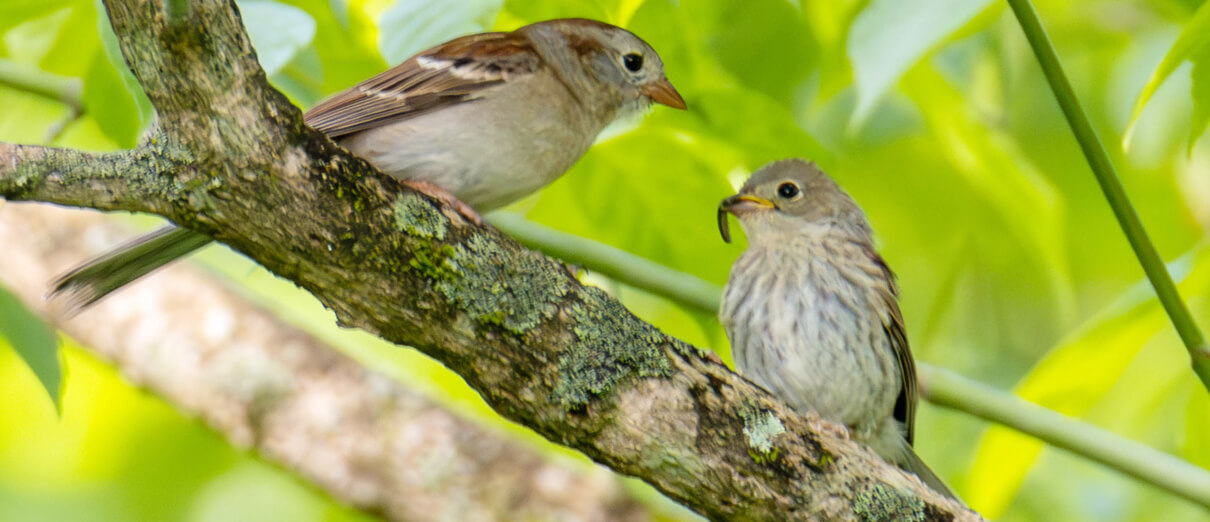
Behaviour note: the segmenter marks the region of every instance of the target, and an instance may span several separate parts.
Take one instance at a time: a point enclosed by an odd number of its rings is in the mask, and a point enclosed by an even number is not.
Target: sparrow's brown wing
[[[867,245],[867,254],[880,268],[886,284],[878,288],[878,293],[884,307],[883,326],[895,355],[900,370],[902,387],[894,409],[894,417],[905,425],[905,438],[910,446],[914,442],[914,419],[918,398],[916,369],[907,338],[903,319],[898,303],[898,290],[893,273],[879,254]]]
[[[500,85],[510,78],[535,72],[543,65],[529,40],[515,33],[483,33],[458,38],[420,53],[404,62],[324,101],[307,112],[304,117],[308,125],[335,138],[416,116],[439,108],[472,100],[482,95],[483,91]]]

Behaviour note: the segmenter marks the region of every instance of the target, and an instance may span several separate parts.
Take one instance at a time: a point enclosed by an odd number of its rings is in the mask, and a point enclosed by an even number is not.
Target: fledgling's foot
[[[403,180],[402,183],[415,190],[425,194],[435,199],[452,208],[469,221],[478,226],[483,226],[484,221],[481,215],[474,209],[460,200],[453,194],[449,191],[431,182],[415,180]]]

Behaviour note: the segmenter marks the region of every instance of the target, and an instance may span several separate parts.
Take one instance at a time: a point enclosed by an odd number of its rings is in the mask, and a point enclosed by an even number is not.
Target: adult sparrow
[[[873,247],[871,226],[856,202],[814,164],[799,160],[785,160],[766,165],[752,175],[737,194],[722,200],[717,214],[723,240],[730,242],[727,213],[735,215],[747,234],[749,245],[733,266],[723,294],[719,316],[729,339],[738,372],[801,411],[815,410],[821,417],[846,424],[853,437],[896,465],[919,476],[930,487],[956,500],[955,496],[912,450],[917,396],[915,370],[897,300],[897,289],[893,273]]]
[[[478,223],[479,214],[513,202],[556,180],[584,154],[601,130],[616,119],[646,110],[653,102],[684,110],[687,105],[665,76],[661,59],[646,42],[623,28],[587,19],[558,19],[531,24],[511,32],[493,32],[460,37],[417,54],[401,64],[328,99],[304,114],[305,122],[390,175],[457,208],[465,216]],[[51,294],[66,294],[72,308],[81,308],[143,275],[212,241],[209,237],[186,229],[169,227],[144,236],[63,275],[53,285]]]

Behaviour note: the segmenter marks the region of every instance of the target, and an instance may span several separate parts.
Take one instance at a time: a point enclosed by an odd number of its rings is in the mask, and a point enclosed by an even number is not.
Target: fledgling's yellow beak
[[[755,195],[749,194],[737,194],[724,199],[719,205],[717,215],[719,230],[722,237],[726,243],[730,243],[729,223],[727,217],[728,213],[736,215],[738,217],[749,212],[764,209],[769,209],[776,208],[773,202]]]

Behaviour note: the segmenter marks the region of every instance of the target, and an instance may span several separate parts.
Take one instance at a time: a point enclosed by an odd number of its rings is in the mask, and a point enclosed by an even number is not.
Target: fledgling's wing
[[[870,259],[879,266],[886,284],[878,288],[879,297],[884,309],[880,315],[883,319],[883,326],[895,355],[900,370],[902,387],[894,409],[894,417],[904,424],[906,439],[910,447],[914,441],[914,418],[918,399],[916,369],[907,338],[903,319],[898,303],[898,290],[894,274],[878,253],[870,246],[866,246],[865,250]]]
[[[306,124],[332,137],[336,138],[472,100],[518,76],[537,73],[544,65],[528,38],[514,33],[494,32],[464,36],[422,52],[400,64],[328,99],[313,108],[304,115]]]

